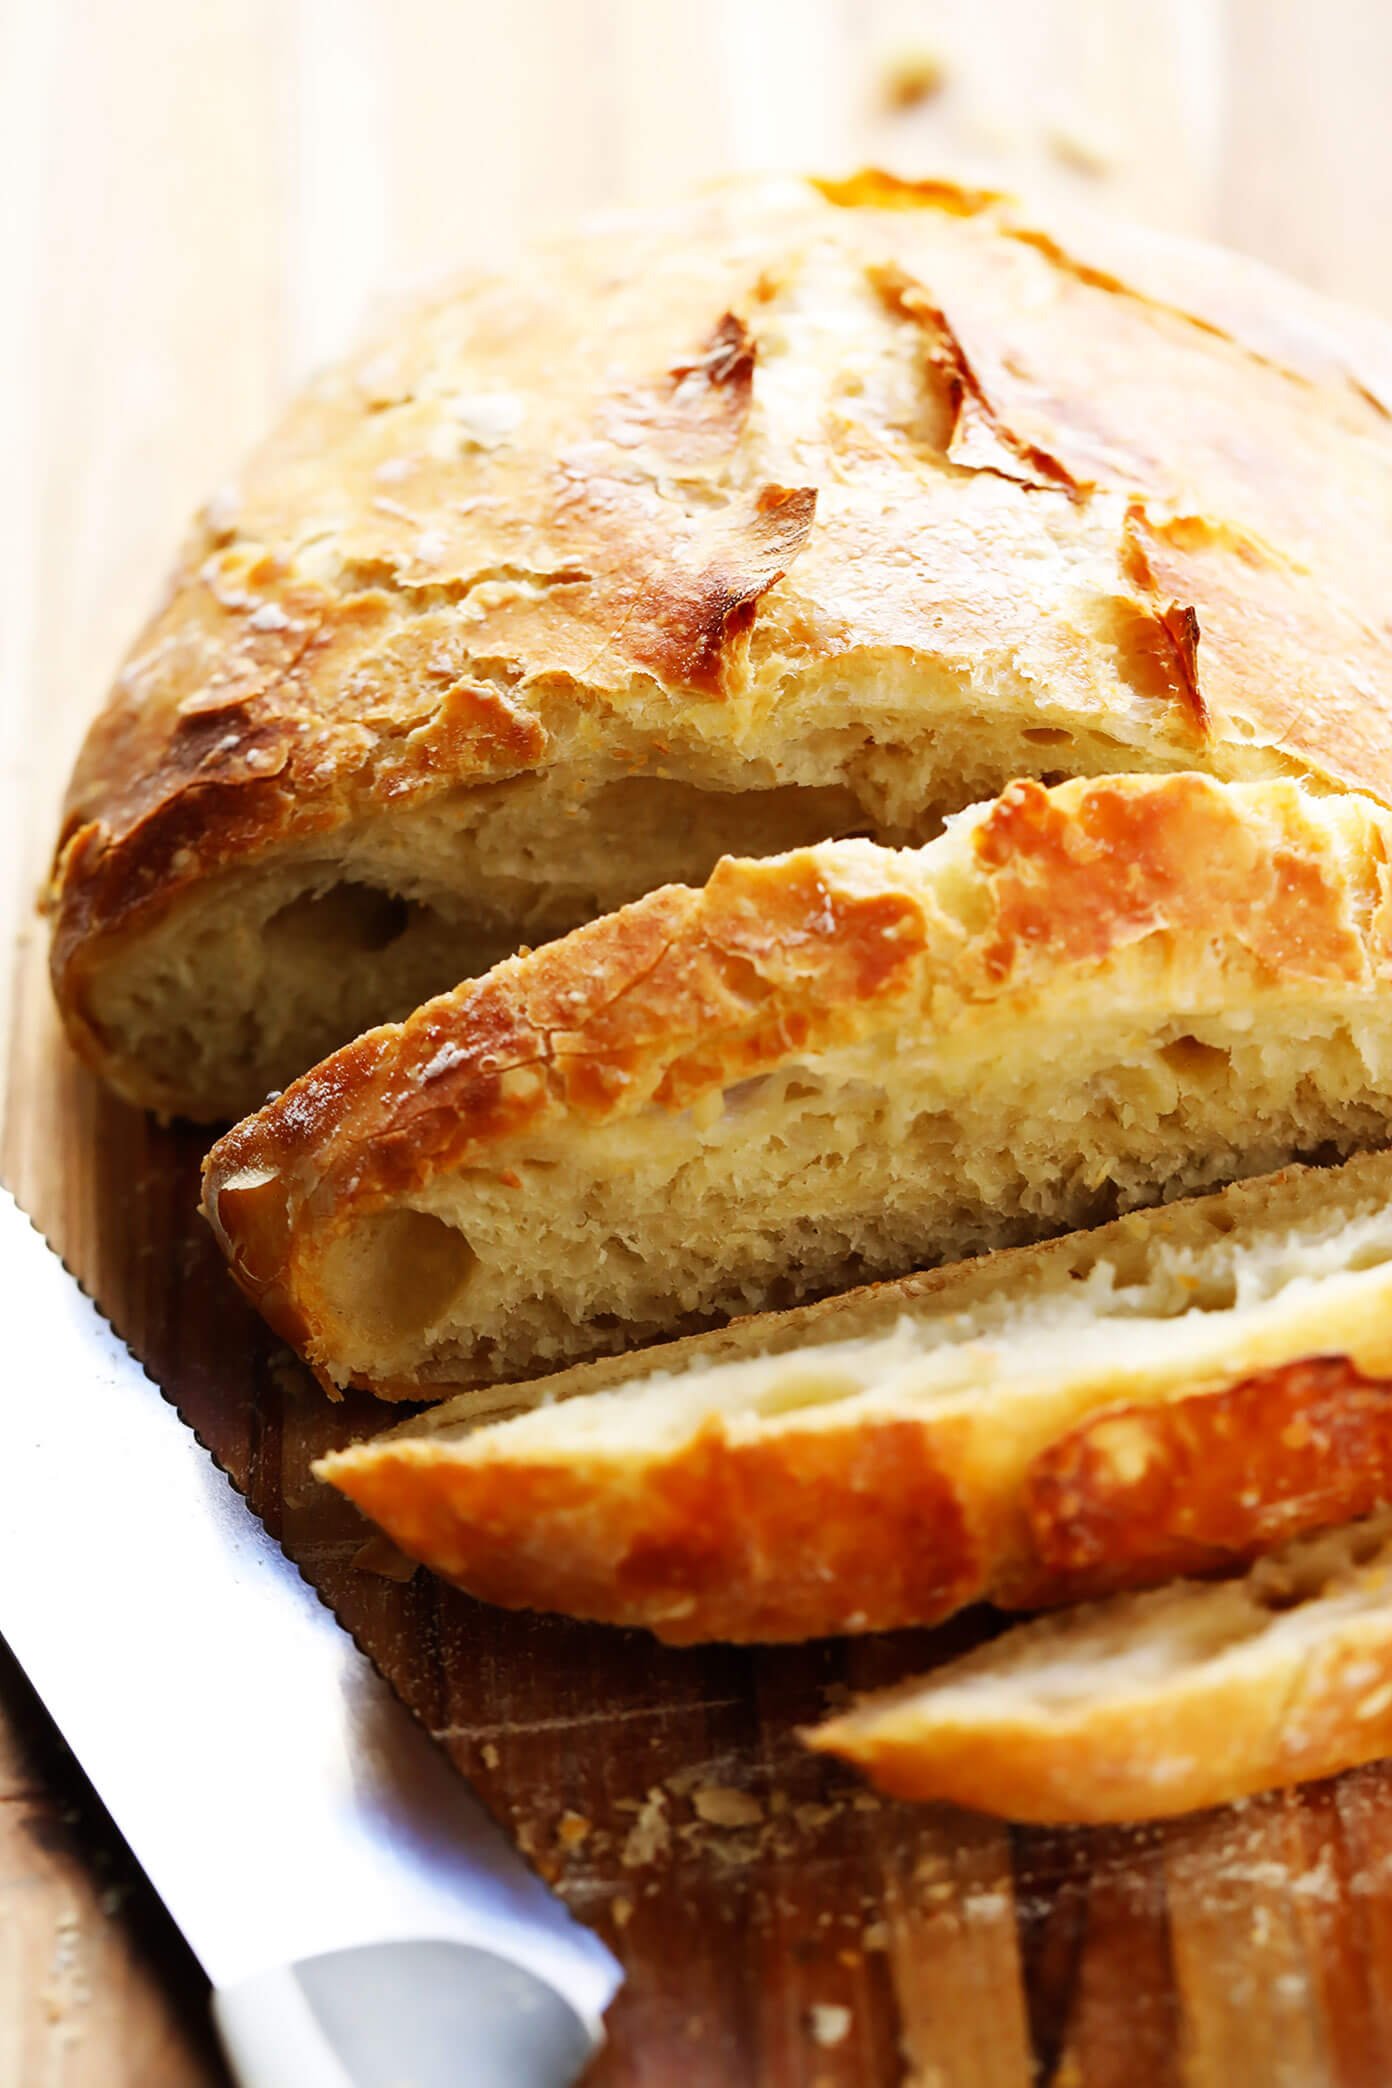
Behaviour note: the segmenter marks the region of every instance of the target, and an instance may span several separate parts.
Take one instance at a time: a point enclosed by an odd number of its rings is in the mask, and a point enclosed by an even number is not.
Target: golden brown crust
[[[1129,1585],[1152,1585],[1171,1576],[1219,1571],[1263,1553],[1292,1535],[1353,1520],[1392,1497],[1392,1379],[1366,1377],[1347,1356],[1302,1358],[1163,1406],[1112,1408],[1069,1431],[1035,1458],[1025,1482],[1025,1505],[1035,1557],[1010,1581],[1010,1606],[1030,1607]]]
[[[331,1309],[319,1302],[317,1271],[334,1235],[356,1219],[462,1166],[507,1168],[510,1145],[524,1132],[681,1110],[747,1077],[893,1027],[939,1032],[1000,1000],[1017,1013],[1067,970],[1089,975],[1148,938],[1176,968],[1245,967],[1252,996],[1318,980],[1371,992],[1388,967],[1385,921],[1370,899],[1380,888],[1384,815],[1364,801],[1334,800],[1334,814],[1287,785],[1231,787],[1186,776],[1012,786],[973,827],[964,863],[952,837],[914,855],[842,843],[762,861],[724,860],[701,893],[670,887],[433,1001],[332,1056],[219,1141],[205,1161],[204,1206],[240,1285],[327,1378],[334,1363]],[[974,926],[940,900],[930,870],[942,861],[958,866],[955,907],[968,906]],[[377,1384],[389,1396],[411,1396],[417,1387]]]
[[[507,280],[472,283],[314,387],[200,525],[78,762],[55,874],[54,984],[78,1047],[134,1094],[143,1084],[92,1013],[96,976],[212,877],[465,786],[604,762],[733,790],[783,774],[837,783],[841,756],[815,754],[821,716],[798,709],[811,677],[919,676],[918,715],[930,735],[942,688],[1010,662],[1057,732],[1064,713],[1138,748],[1138,766],[1306,770],[1392,801],[1392,642],[1383,612],[1382,548],[1392,528],[1392,438],[1384,331],[1226,258],[1083,222],[1055,233],[990,193],[870,176],[844,183],[737,186],[530,257]]]
[[[650,1629],[669,1642],[771,1640],[933,1625],[974,1601],[1035,1610],[1160,1583],[1178,1574],[1226,1571],[1289,1538],[1339,1525],[1387,1498],[1392,1436],[1390,1381],[1366,1379],[1347,1358],[1305,1358],[1171,1404],[1118,1409],[1100,1385],[1091,1396],[1100,1413],[1028,1456],[1028,1437],[1009,1408],[974,1421],[852,1412],[842,1425],[748,1438],[715,1422],[671,1445],[550,1461],[501,1438],[474,1440],[481,1457],[427,1435],[396,1434],[334,1454],[318,1469],[410,1555],[483,1600]]]
[[[998,1534],[954,1452],[951,1434],[902,1417],[879,1417],[817,1432],[742,1442],[714,1424],[670,1451],[623,1460],[455,1459],[428,1439],[397,1438],[356,1447],[323,1461],[319,1474],[353,1500],[409,1554],[474,1595],[504,1606],[548,1610],[650,1630],[667,1643],[781,1641],[937,1622],[985,1594]]]
[[[1089,1823],[1174,1816],[1345,1769],[1392,1753],[1392,1616],[1385,1599],[1389,1576],[1385,1517],[1284,1549],[1232,1586],[1179,1584],[1138,1598],[1125,1596],[1017,1629],[966,1659],[861,1701],[850,1710],[801,1735],[810,1747],[854,1761],[881,1789],[900,1798],[951,1802],[1021,1821]],[[1031,1647],[1051,1653],[1074,1671],[1062,1697],[1028,1664]],[[1316,1550],[1340,1561],[1331,1583],[1300,1586]],[[1304,1628],[1282,1629],[1304,1601],[1310,1614]],[[969,1678],[993,1682],[988,1694],[953,1687]]]
[[[852,1760],[883,1792],[900,1799],[950,1802],[1022,1822],[1087,1824],[1171,1817],[1338,1772],[1392,1754],[1392,1625],[1384,1616],[1292,1668],[1284,1665],[1267,1675],[1239,1676],[1195,1702],[1180,1702],[1168,1719],[1148,1700],[1104,1708],[1054,1732],[1040,1726],[1025,1706],[1017,1723],[938,1736],[928,1748],[913,1730],[871,1732],[839,1719],[802,1733],[808,1746]]]
[[[612,1622],[644,1625],[668,1642],[802,1640],[835,1629],[889,1629],[909,1618],[937,1619],[970,1601],[981,1581],[974,1540],[930,1435],[912,1423],[889,1420],[849,1432],[740,1444],[713,1429],[690,1440],[676,1457],[650,1462],[628,1488],[577,1460],[521,1462],[480,1469],[433,1459],[431,1446],[404,1438],[371,1457],[347,1453],[325,1466],[326,1476],[395,1537],[404,1550],[479,1597],[504,1606],[551,1609]],[[603,1527],[595,1517],[596,1492],[604,1495]]]
[[[1368,974],[1361,926],[1349,900],[1297,830],[1280,836],[1233,817],[1233,799],[1190,778],[1131,788],[1123,779],[1051,794],[1033,785],[1012,785],[993,806],[976,836],[979,861],[993,876],[995,931],[981,955],[989,976],[1006,981],[1027,977],[1032,962],[1098,962],[1128,944],[1160,931],[1178,939],[1205,929],[1237,941],[1274,976],[1358,980]]]

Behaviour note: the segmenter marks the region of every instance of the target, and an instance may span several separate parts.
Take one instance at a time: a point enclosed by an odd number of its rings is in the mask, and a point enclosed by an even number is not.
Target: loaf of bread
[[[1199,769],[1225,779],[1300,777],[1392,801],[1392,640],[1386,616],[1385,546],[1392,534],[1392,366],[1387,333],[1245,263],[1087,221],[1046,226],[998,196],[868,175],[851,181],[738,183],[680,207],[618,219],[448,295],[318,382],[200,519],[76,766],[53,879],[53,978],[70,1037],[101,1074],[138,1103],[213,1120],[244,1112],[362,1028],[673,879],[700,884],[722,854],[762,856],[852,834],[899,846],[932,837],[944,816],[1018,778]]]
[[[1188,1581],[1099,1603],[1013,1628],[982,1648],[919,1679],[877,1694],[802,1736],[814,1747],[855,1761],[881,1788],[899,1797],[948,1800],[1021,1821],[1077,1823],[1134,1820],[1177,1814],[1338,1771],[1392,1754],[1392,1513],[1385,1509],[1362,1522],[1291,1542],[1236,1580],[1213,1584]]]
[[[519,1378],[754,1311],[1059,1231],[1321,1151],[1344,1151],[1392,1137],[1392,916],[1385,891],[1392,816],[1355,793],[1317,799],[1291,783],[1229,785],[1185,776],[1016,785],[916,853],[845,841],[767,861],[723,861],[703,891],[668,888],[355,1041],[222,1138],[205,1163],[205,1206],[240,1283],[332,1387],[354,1381],[387,1396],[438,1397],[453,1385]]]
[[[441,1397],[451,1386],[514,1379],[866,1281],[1040,1237],[1306,1156],[1392,1138],[1392,911],[1385,891],[1392,816],[1355,793],[1316,798],[1292,783],[1229,785],[1184,775],[1016,785],[916,853],[845,841],[767,861],[723,861],[702,892],[668,887],[350,1044],[222,1138],[205,1163],[205,1207],[239,1282],[331,1388],[355,1381],[387,1397]]]
[[[671,1641],[788,1639],[928,1624],[979,1598],[1027,1608],[1236,1565],[1298,1532],[1349,1521],[1392,1495],[1392,1155],[1368,1155],[1335,1169],[1295,1170],[1029,1249],[1020,1249],[483,1396],[469,1395],[323,1461],[319,1473],[361,1506],[411,1556],[486,1599],[644,1627]]]

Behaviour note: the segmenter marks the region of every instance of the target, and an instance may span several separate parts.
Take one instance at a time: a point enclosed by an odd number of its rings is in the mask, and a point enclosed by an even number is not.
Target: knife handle
[[[273,1969],[234,1986],[213,1991],[213,2015],[238,2088],[397,2088],[406,2081],[414,2088],[567,2088],[578,2079],[602,2041],[602,2030],[588,2024],[555,1987],[513,1961],[487,1950],[454,1942],[406,1941],[353,1947]]]

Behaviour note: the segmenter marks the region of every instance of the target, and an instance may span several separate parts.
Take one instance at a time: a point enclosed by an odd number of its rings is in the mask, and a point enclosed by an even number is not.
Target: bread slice
[[[764,862],[723,861],[703,892],[672,887],[359,1039],[221,1139],[205,1163],[205,1207],[241,1284],[332,1387],[353,1380],[388,1396],[435,1397],[454,1385],[508,1380],[883,1276],[1046,1235],[1312,1153],[1373,1145],[1392,1133],[1392,950],[1384,879],[1392,817],[1359,796],[1315,798],[1292,784],[1230,785],[1185,776],[1017,786],[917,853],[842,842]]]
[[[364,1027],[670,880],[701,883],[722,853],[762,855],[853,833],[897,846],[930,838],[943,816],[1021,776],[1200,769],[1228,778],[1298,775],[1392,800],[1392,670],[1383,549],[1392,534],[1389,332],[1228,256],[1078,220],[1057,228],[984,191],[872,176],[842,182],[756,181],[602,224],[437,300],[317,382],[199,519],[74,771],[54,873],[53,979],[70,1037],[93,1066],[136,1102],[209,1119],[239,1115]]]
[[[864,1698],[854,1709],[802,1734],[811,1747],[854,1761],[883,1789],[898,1797],[947,1800],[1021,1821],[1086,1823],[1146,1819],[1194,1810],[1351,1767],[1392,1753],[1392,1513],[1385,1509],[1365,1521],[1293,1542],[1255,1564],[1243,1578],[1216,1584],[1185,1582],[1092,1605],[1020,1626],[928,1676]]]
[[[1330,1170],[1294,1170],[1034,1248],[1020,1249],[488,1395],[466,1395],[388,1433],[324,1459],[319,1474],[354,1500],[409,1554],[483,1598],[648,1628],[669,1641],[788,1639],[927,1624],[978,1598],[1028,1607],[1234,1564],[1301,1530],[1347,1521],[1392,1495],[1392,1155],[1371,1155]]]

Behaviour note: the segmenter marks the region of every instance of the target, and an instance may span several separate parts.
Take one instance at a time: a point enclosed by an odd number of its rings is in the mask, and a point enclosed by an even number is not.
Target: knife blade
[[[449,1762],[359,1651],[6,1191],[0,1188],[0,1280],[10,1352],[9,1388],[0,1402],[0,1629],[209,1977],[222,2043],[244,2088],[444,2088],[557,2088],[576,2079],[602,2041],[601,2017],[623,1977],[617,1962],[524,1865]]]

